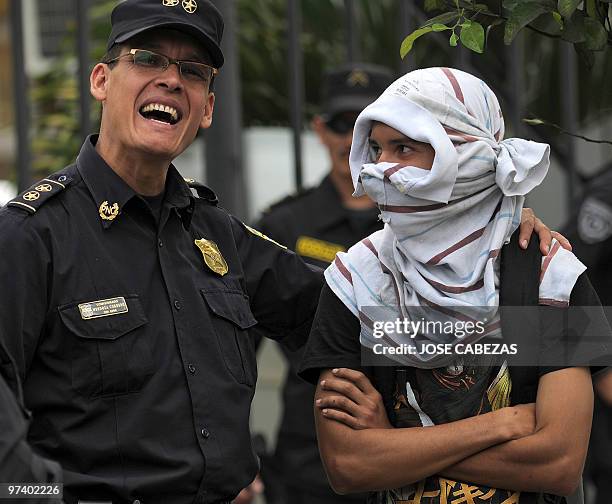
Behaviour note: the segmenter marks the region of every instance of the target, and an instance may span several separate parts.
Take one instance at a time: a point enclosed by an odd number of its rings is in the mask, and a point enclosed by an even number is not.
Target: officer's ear
[[[205,108],[204,113],[202,119],[200,123],[200,128],[205,129],[209,128],[211,126],[212,122],[213,113],[215,100],[215,95],[213,92],[209,92],[205,104]]]
[[[90,74],[90,93],[97,101],[102,102],[106,99],[109,68],[107,64],[101,63],[97,63]]]
[[[325,123],[323,119],[320,115],[315,115],[311,122],[311,126],[313,130],[319,138],[321,142],[325,143],[326,135],[327,132]]]

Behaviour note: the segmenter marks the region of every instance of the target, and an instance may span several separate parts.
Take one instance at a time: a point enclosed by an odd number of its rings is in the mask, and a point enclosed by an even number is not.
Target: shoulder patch
[[[588,244],[593,244],[605,241],[612,236],[612,208],[598,199],[589,196],[584,202],[580,210],[578,220],[578,231],[581,239]]]
[[[265,235],[259,231],[243,223],[247,230],[256,236],[271,242],[280,247],[286,250],[287,250],[287,247],[279,243]]]
[[[315,187],[311,187],[309,188],[303,189],[295,193],[291,194],[272,204],[262,212],[265,214],[270,212],[285,205],[293,202],[298,200],[302,197],[307,195],[312,192],[317,188]]]
[[[184,180],[191,189],[195,189],[197,193],[199,198],[204,200],[208,203],[216,207],[218,203],[218,198],[212,189],[209,188],[203,184],[193,179],[185,178]]]
[[[31,214],[33,214],[45,203],[53,197],[64,190],[72,180],[65,175],[55,175],[50,178],[46,178],[36,183],[12,200],[8,202],[6,206],[16,207],[24,210]]]

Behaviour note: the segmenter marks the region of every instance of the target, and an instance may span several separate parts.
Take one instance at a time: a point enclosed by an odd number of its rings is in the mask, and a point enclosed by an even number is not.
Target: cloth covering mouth
[[[496,95],[480,79],[464,72],[446,68],[429,68],[409,73],[399,79],[359,115],[355,125],[349,162],[356,196],[366,194],[378,204],[385,228],[344,253],[340,253],[325,274],[330,287],[361,322],[361,343],[369,347],[381,341],[373,336],[372,323],[406,319],[415,321],[422,316],[424,307],[434,307],[436,320],[453,323],[466,315],[488,321],[484,334],[467,335],[431,333],[409,338],[396,334],[386,334],[389,344],[446,343],[476,342],[483,337],[501,337],[498,314],[499,300],[499,279],[496,267],[499,252],[519,225],[525,196],[543,181],[549,167],[549,145],[515,138],[504,140],[504,122]],[[373,163],[370,158],[369,137],[375,121],[385,124],[416,141],[429,143],[436,152],[431,170],[391,163]],[[550,291],[545,294],[557,299],[568,300],[575,281],[584,268],[574,256],[562,253],[548,265],[549,277],[566,267],[573,281],[557,284],[549,282]],[[417,353],[393,357],[403,364],[426,368],[442,367],[453,363],[454,355],[424,355]],[[433,317],[431,309],[425,316]]]

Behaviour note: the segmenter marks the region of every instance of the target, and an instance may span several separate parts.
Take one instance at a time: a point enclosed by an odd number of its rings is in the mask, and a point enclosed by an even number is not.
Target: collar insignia
[[[360,70],[355,70],[348,76],[347,81],[348,84],[353,87],[357,86],[366,87],[369,85],[369,76],[364,72]]]
[[[191,14],[195,13],[198,7],[197,2],[194,0],[182,0],[182,6],[186,12],[187,12]]]
[[[195,244],[201,252],[205,263],[208,268],[221,276],[225,275],[228,271],[228,266],[217,245],[215,242],[203,238],[195,241]]]
[[[119,206],[116,202],[109,206],[108,201],[104,201],[99,208],[99,214],[102,220],[113,221],[119,214]]]
[[[169,7],[173,7],[178,5],[179,4],[179,0],[163,0],[162,2],[164,6]]]

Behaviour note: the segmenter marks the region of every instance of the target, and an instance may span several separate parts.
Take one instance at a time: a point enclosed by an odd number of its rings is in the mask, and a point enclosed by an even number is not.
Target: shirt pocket
[[[83,319],[78,302],[58,307],[61,320],[70,333],[72,387],[86,398],[119,396],[140,391],[154,373],[151,348],[148,341],[146,327],[148,320],[137,295],[124,296],[128,311],[124,313],[109,315],[97,318]]]
[[[240,290],[217,290],[201,289],[200,292],[210,311],[214,332],[227,369],[237,382],[251,386],[255,384],[257,371],[254,345],[249,335],[248,329],[258,324],[251,311],[248,297]]]

